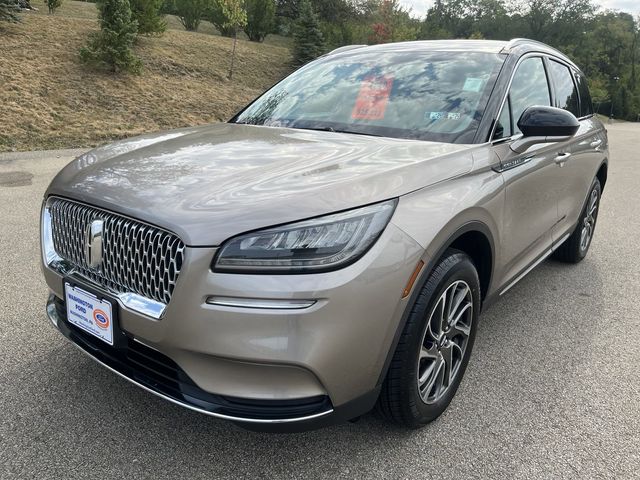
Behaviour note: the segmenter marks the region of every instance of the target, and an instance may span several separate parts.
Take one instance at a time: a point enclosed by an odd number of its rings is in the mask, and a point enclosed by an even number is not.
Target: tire
[[[377,406],[380,413],[388,420],[409,428],[418,428],[434,420],[446,410],[457,390],[467,366],[475,338],[481,301],[480,287],[477,271],[471,259],[463,252],[449,249],[444,254],[420,291],[411,309],[383,384]],[[461,297],[460,303],[451,315],[443,315],[448,306],[455,305]],[[460,314],[457,324],[451,325],[445,318],[454,318]],[[447,383],[447,372],[454,374]],[[451,359],[450,366],[446,365],[446,357]],[[446,327],[438,333],[438,325]]]
[[[568,263],[578,263],[584,259],[587,254],[592,241],[596,226],[600,203],[601,193],[601,185],[597,177],[593,182],[589,190],[589,194],[580,215],[580,219],[576,227],[570,236],[554,253],[554,258],[560,261]],[[589,235],[585,242],[583,235]]]

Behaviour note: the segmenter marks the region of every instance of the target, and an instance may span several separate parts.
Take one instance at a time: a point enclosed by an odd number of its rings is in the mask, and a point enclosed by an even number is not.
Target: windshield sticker
[[[476,92],[480,92],[485,81],[481,78],[467,78],[465,81],[463,88],[463,91]]]
[[[370,76],[363,79],[360,89],[354,108],[351,115],[352,119],[373,120],[380,120],[384,118],[387,105],[391,93],[393,82],[393,77],[387,76]]]
[[[460,120],[461,116],[460,112],[425,112],[425,119],[434,121],[437,120],[441,120],[445,119],[452,120]]]

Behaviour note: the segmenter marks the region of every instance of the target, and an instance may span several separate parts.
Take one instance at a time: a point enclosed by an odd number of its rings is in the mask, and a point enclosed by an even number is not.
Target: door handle
[[[602,144],[602,140],[600,139],[593,141],[590,143],[590,147],[596,149]]]
[[[555,157],[554,161],[561,167],[563,167],[567,160],[570,158],[571,154],[572,153],[569,152],[565,153],[560,153]]]

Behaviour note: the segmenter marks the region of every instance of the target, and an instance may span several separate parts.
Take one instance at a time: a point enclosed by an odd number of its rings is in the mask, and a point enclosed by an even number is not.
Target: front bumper
[[[247,275],[213,273],[209,267],[216,249],[187,248],[184,267],[170,303],[160,321],[136,312],[119,302],[119,324],[134,352],[111,351],[109,346],[84,334],[68,324],[59,299],[64,298],[63,275],[45,266],[44,274],[52,293],[47,309],[50,319],[62,334],[91,357],[130,381],[172,402],[203,413],[241,423],[245,427],[263,430],[305,430],[345,421],[364,413],[374,406],[383,377],[383,373],[407,302],[399,297],[424,249],[391,223],[374,247],[358,262],[339,271],[308,275]],[[130,364],[131,356],[141,355],[162,360],[161,378]],[[248,301],[263,300],[265,308],[207,303],[212,297]],[[306,299],[314,300],[313,306],[297,309],[272,308],[281,301],[297,301]]]

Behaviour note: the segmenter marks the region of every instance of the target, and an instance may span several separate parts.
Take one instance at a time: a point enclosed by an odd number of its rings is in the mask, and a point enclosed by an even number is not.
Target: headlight
[[[242,235],[232,239],[223,245],[214,262],[214,270],[222,272],[232,272],[249,271],[257,273],[305,273],[332,270],[348,265],[364,255],[375,242],[388,224],[397,203],[397,199],[336,214],[334,214]]]

